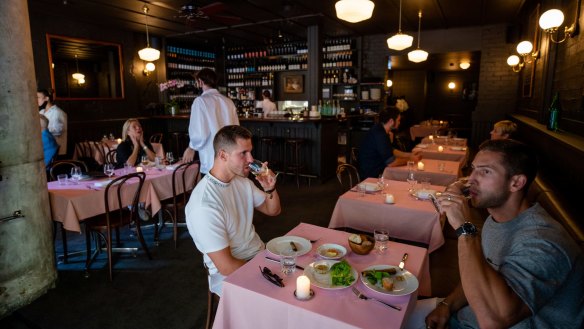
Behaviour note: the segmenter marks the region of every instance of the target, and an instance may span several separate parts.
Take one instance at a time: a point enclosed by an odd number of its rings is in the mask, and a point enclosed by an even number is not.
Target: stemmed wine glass
[[[112,175],[113,177],[114,172],[114,168],[113,164],[105,164],[104,167],[104,172],[110,179]]]
[[[71,180],[77,185],[82,176],[82,172],[80,167],[76,166],[75,166],[71,168]]]
[[[166,152],[166,158],[169,164],[172,164],[174,161],[174,157],[172,152]]]

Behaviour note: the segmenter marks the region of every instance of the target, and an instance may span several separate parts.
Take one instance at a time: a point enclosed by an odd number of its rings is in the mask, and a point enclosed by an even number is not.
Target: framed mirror
[[[124,85],[121,46],[120,44],[54,35],[46,34],[52,88],[56,100],[108,100],[124,98]]]

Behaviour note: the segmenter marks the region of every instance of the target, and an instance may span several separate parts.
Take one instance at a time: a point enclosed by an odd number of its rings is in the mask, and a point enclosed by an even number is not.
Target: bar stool
[[[303,169],[305,165],[302,161],[302,148],[306,142],[306,139],[300,138],[289,138],[285,140],[285,169],[291,171],[296,177],[296,182],[299,189],[299,178],[301,169]]]
[[[263,162],[268,161],[269,168],[273,170],[279,167],[280,160],[276,157],[279,156],[279,138],[270,136],[259,137],[259,146],[258,155],[259,159]],[[274,151],[277,151],[276,156],[274,155]]]

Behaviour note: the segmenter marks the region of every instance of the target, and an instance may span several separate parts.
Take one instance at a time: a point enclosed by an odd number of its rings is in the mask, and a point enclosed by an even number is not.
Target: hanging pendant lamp
[[[160,51],[156,49],[150,47],[149,43],[149,39],[148,24],[147,20],[149,8],[145,5],[143,8],[143,11],[145,15],[145,19],[147,43],[147,47],[138,51],[139,58],[145,61],[150,62],[158,60],[160,57]]]
[[[421,21],[422,14],[421,9],[418,14],[419,19],[418,36],[417,45],[417,49],[408,53],[408,59],[413,62],[418,63],[427,60],[428,56],[428,52],[424,51],[425,50],[420,49]]]
[[[85,75],[84,75],[81,73],[80,73],[78,65],[78,58],[77,54],[75,54],[76,72],[72,74],[73,79],[78,80],[76,81],[80,84],[83,84],[85,81]]]
[[[389,49],[393,49],[399,51],[407,48],[411,46],[413,42],[413,37],[409,35],[402,33],[401,28],[401,17],[402,1],[400,0],[399,15],[399,24],[398,33],[387,39],[387,44]]]
[[[337,18],[353,23],[359,22],[371,18],[373,10],[375,5],[372,1],[368,0],[341,0],[336,2],[335,6]]]

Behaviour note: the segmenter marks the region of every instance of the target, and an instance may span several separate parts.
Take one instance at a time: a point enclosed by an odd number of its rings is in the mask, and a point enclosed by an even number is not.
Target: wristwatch
[[[269,196],[269,199],[272,199],[273,197],[272,193],[277,189],[275,187],[269,190],[265,190],[264,192]]]
[[[466,221],[468,222],[463,223],[460,227],[455,230],[457,237],[464,235],[472,236],[476,236],[478,233],[478,229],[475,225],[470,222]]]

